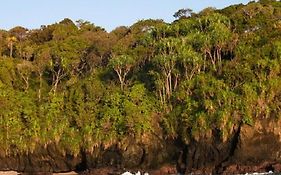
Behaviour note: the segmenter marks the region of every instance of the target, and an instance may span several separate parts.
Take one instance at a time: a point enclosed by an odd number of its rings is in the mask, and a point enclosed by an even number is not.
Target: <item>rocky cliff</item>
[[[274,120],[264,119],[255,122],[252,126],[244,124],[238,126],[234,126],[233,132],[227,140],[223,141],[219,136],[217,131],[212,131],[210,137],[204,137],[190,142],[190,144],[184,144],[177,141],[166,140],[160,135],[152,135],[144,142],[135,143],[132,139],[126,147],[121,148],[116,144],[107,148],[101,146],[90,153],[82,151],[77,155],[73,155],[63,152],[54,144],[43,147],[39,147],[32,153],[26,154],[24,153],[6,156],[1,150],[0,161],[0,170],[14,170],[22,172],[63,172],[75,170],[80,171],[104,167],[115,167],[118,169],[132,169],[136,168],[147,169],[156,169],[168,164],[174,166],[179,171],[220,174],[239,173],[259,171],[268,171],[281,172],[280,164],[281,162],[281,120]]]

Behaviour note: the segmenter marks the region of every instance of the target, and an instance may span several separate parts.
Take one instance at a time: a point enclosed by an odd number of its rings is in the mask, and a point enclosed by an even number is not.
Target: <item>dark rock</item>
[[[126,149],[125,149],[122,155],[123,155],[123,159],[124,165],[126,168],[133,168],[138,166],[141,165],[144,160],[143,159],[145,155],[145,151],[141,146],[137,145],[130,144]]]
[[[2,157],[0,159],[0,169],[3,170],[13,170],[21,172],[27,172],[31,173],[42,172],[65,172],[74,170],[76,165],[81,161],[81,157],[79,156],[75,157],[69,154],[63,154],[58,150],[56,145],[50,145],[46,147],[47,148],[41,147],[36,149],[33,153],[25,154],[18,154]]]
[[[192,140],[188,145],[177,141],[164,139],[163,135],[144,135],[141,142],[136,143],[134,138],[129,139],[126,147],[121,148],[119,143],[106,148],[102,146],[96,148],[91,152],[87,152],[83,150],[76,156],[60,150],[59,146],[55,144],[51,144],[45,147],[38,146],[33,153],[26,154],[22,153],[17,153],[6,155],[4,150],[0,150],[0,170],[14,170],[31,174],[43,172],[64,172],[76,170],[83,171],[89,169],[93,172],[96,170],[105,171],[104,167],[110,167],[114,169],[110,173],[119,172],[126,169],[130,169],[135,170],[140,168],[145,170],[154,169],[157,171],[150,171],[156,174],[168,172],[177,173],[191,172],[201,174],[235,174],[251,172],[266,172],[270,171],[277,172],[281,172],[281,120],[275,120],[266,119],[257,121],[253,126],[246,125],[234,126],[227,139],[222,140],[217,131],[215,130],[196,140]],[[163,168],[163,165],[170,165],[174,168]]]
[[[180,153],[176,166],[177,172],[180,174],[185,174],[186,170],[187,163],[186,160],[186,153],[184,151],[180,151]]]
[[[241,127],[234,127],[233,132],[227,140],[223,141],[216,130],[212,131],[208,136],[203,137],[196,140],[191,141],[189,145],[186,146],[188,150],[186,154],[187,154],[187,171],[189,172],[193,172],[198,171],[205,174],[218,174],[223,171],[221,169],[223,164],[229,160],[231,156],[232,156],[237,144],[237,137],[239,136],[240,128]]]
[[[272,165],[272,171],[278,173],[276,172],[281,172],[281,163],[276,163]]]
[[[265,172],[272,171],[276,173],[281,172],[280,166],[281,158],[280,146],[281,146],[281,126],[280,120],[275,120],[265,119],[256,121],[253,126],[245,125],[242,126],[237,145],[234,151],[233,156],[230,157],[228,162],[227,162],[221,167],[224,167],[223,174],[239,173],[260,172]]]
[[[280,141],[281,127],[271,122],[265,121],[257,121],[254,126],[250,126],[246,125],[242,126],[238,146],[235,152],[233,159],[247,164],[252,162],[253,164],[265,161],[281,161],[280,149],[281,143]]]
[[[177,174],[177,171],[175,166],[166,164],[166,165],[161,166],[161,167],[156,170],[150,171],[149,172],[150,175],[166,175]]]

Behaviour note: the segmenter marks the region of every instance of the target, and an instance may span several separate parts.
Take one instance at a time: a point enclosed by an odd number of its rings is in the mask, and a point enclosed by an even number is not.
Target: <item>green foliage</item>
[[[110,142],[114,139],[121,139],[128,136],[136,138],[140,138],[144,133],[148,133],[153,131],[152,124],[153,111],[155,111],[154,100],[148,96],[147,97],[147,92],[143,84],[136,84],[127,91],[121,92],[115,91],[105,95],[102,101],[102,107],[100,115],[100,126],[105,134],[105,142]]]
[[[223,134],[227,134],[230,129],[234,123],[238,122],[236,116],[235,118],[236,112],[240,111],[239,107],[241,102],[236,94],[232,92],[226,84],[221,80],[219,80],[212,76],[207,74],[205,75],[202,74],[194,77],[191,81],[187,81],[183,82],[181,87],[176,95],[177,102],[176,113],[180,115],[180,119],[181,127],[178,128],[178,134],[188,143],[189,133],[193,137],[197,138],[204,137],[206,133],[213,129],[219,129]],[[176,123],[178,122],[172,121],[166,121],[169,122]],[[171,129],[176,131],[177,125],[173,129]],[[171,127],[172,125],[168,123],[168,126]],[[171,120],[175,120],[172,117]]]
[[[136,61],[135,60],[132,56],[126,55],[119,55],[121,56],[117,56],[110,59],[109,66],[113,68],[116,73],[117,73],[121,87],[121,90],[123,90],[125,85],[126,77],[131,69],[134,65]]]
[[[175,15],[178,19],[171,24],[165,23],[161,20],[142,20],[129,27],[119,27],[109,33],[89,22],[81,21],[74,23],[69,19],[33,30],[17,27],[8,31],[0,30],[0,147],[7,155],[33,152],[37,147],[55,144],[64,154],[69,153],[76,155],[82,150],[91,152],[100,146],[106,148],[116,144],[121,147],[127,144],[126,141],[134,139],[139,144],[147,142],[151,134],[161,135],[165,138],[178,139],[186,143],[211,137],[213,132],[219,132],[222,141],[226,141],[237,126],[245,124],[253,126],[256,120],[271,119],[280,119],[281,109],[281,65],[281,25],[280,20],[281,10],[280,1],[262,0],[258,2],[252,2],[246,5],[240,4],[220,10],[208,8],[195,15],[190,9],[181,9]],[[120,87],[116,86],[116,82],[120,82]]]
[[[15,65],[14,60],[7,58],[0,58],[1,59],[0,62],[0,81],[4,84],[10,86],[8,87],[12,87],[13,85],[13,81],[17,79],[16,78]]]

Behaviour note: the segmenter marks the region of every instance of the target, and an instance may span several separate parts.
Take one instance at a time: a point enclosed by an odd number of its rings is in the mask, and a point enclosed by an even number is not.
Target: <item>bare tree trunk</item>
[[[214,70],[216,70],[216,65],[215,56],[214,58],[210,50],[207,51],[207,52],[211,60]]]
[[[10,48],[10,56],[12,59],[13,49],[13,43],[11,41]]]
[[[126,77],[122,76],[122,70],[121,69],[117,69],[115,70],[118,76],[120,83],[120,87],[123,92],[124,86],[124,78]]]
[[[175,77],[174,86],[174,90],[176,90],[178,85],[178,80],[179,74],[176,74]]]
[[[53,81],[53,86],[51,90],[51,92],[52,90],[54,94],[56,94],[57,88],[60,81],[63,77],[64,76],[61,69],[60,68],[58,72],[54,72]]]
[[[56,93],[57,89],[59,81],[59,80],[58,76],[55,81],[55,83],[53,87],[53,91],[55,95]]]
[[[220,46],[217,50],[217,55],[219,64],[219,68],[221,71],[222,65],[222,51],[221,53],[222,48]]]
[[[165,80],[166,92],[167,98],[168,100],[170,95],[169,92],[170,94],[169,83],[169,78],[167,73],[166,75],[166,82]]]
[[[189,79],[190,81],[193,77],[195,73],[195,69],[196,68],[192,69],[191,73],[190,74]]]
[[[40,72],[39,75],[39,84],[38,97],[40,103],[41,101],[41,96],[42,82],[42,72]]]
[[[8,151],[9,147],[7,142],[9,141],[9,132],[8,123],[5,118],[6,133],[6,137],[5,141],[6,145],[5,145],[6,147],[5,151],[6,155],[8,155]]]
[[[29,77],[26,77],[25,83],[26,81],[26,86],[25,90],[26,92],[29,88]]]
[[[19,70],[19,75],[20,73],[21,77],[23,80],[25,84],[24,90],[27,91],[29,88],[29,77],[27,76],[26,78]]]
[[[170,92],[169,90],[169,96],[171,96],[173,90],[172,87],[172,75],[170,70],[169,74],[168,78],[169,76],[169,88]]]
[[[213,52],[213,57],[214,63],[215,65],[218,61],[217,55],[216,52],[216,48]]]
[[[204,56],[203,65],[203,71],[207,70],[206,69],[206,62],[207,56],[205,52]]]
[[[160,88],[158,91],[161,104],[163,105],[164,104],[163,99],[163,98]]]
[[[163,104],[167,103],[166,102],[166,97],[165,93],[166,95],[165,88],[165,87],[164,84],[162,88],[163,92],[162,94],[163,98]]]

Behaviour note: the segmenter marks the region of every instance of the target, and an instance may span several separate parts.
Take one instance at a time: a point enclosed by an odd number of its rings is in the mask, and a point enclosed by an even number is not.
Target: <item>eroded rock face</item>
[[[142,164],[144,160],[145,153],[145,149],[143,148],[139,145],[130,145],[124,150],[123,154],[123,158],[126,162],[126,160],[130,160],[130,162],[125,163],[127,167],[137,167],[137,166]]]
[[[32,153],[28,154],[5,156],[0,156],[0,170],[12,170],[22,172],[66,172],[76,170],[82,171],[88,169],[92,169],[106,167],[115,167],[116,169],[143,168],[157,168],[166,163],[174,162],[175,156],[173,156],[177,148],[174,144],[160,138],[156,137],[154,138],[149,138],[150,142],[146,144],[143,144],[131,142],[127,147],[122,149],[117,146],[119,144],[114,144],[110,147],[106,148],[102,147],[98,148],[91,153],[82,151],[78,155],[74,156],[66,153],[62,153],[56,145],[50,145],[45,148],[41,147],[37,149]]]
[[[197,141],[193,141],[187,146],[186,153],[186,168],[187,172],[196,172],[200,174],[208,174],[212,173],[216,174],[220,173],[219,171],[225,163],[229,161],[233,154],[237,144],[240,131],[240,126],[234,126],[233,132],[227,140],[223,141],[219,135],[217,131],[213,131],[210,137],[201,138]]]
[[[234,155],[233,159],[245,163],[249,162],[250,163],[259,163],[263,161],[281,161],[281,134],[281,122],[273,120],[272,121],[264,120],[259,121],[255,122],[254,126],[243,125],[241,128],[241,133],[240,133],[238,145]]]
[[[224,174],[231,173],[232,171],[243,172],[241,173],[248,172],[261,172],[270,171],[279,172],[281,171],[280,167],[281,159],[281,120],[273,120],[266,119],[260,120],[255,122],[254,126],[244,125],[241,127],[241,131],[239,135],[239,140],[233,156],[225,167]]]
[[[0,156],[0,169],[3,170],[13,170],[21,172],[62,172],[71,170],[75,169],[75,167],[80,161],[81,163],[81,156],[77,155],[79,156],[74,157],[73,155],[67,154],[62,154],[55,145],[50,145],[45,148],[41,147],[37,149],[32,153],[28,154],[19,154],[7,156]]]
[[[116,144],[107,148],[101,147],[96,149],[90,153],[82,151],[76,156],[65,153],[61,153],[56,145],[50,145],[45,148],[43,147],[38,148],[34,153],[9,156],[5,156],[0,152],[0,170],[12,170],[24,172],[63,172],[77,170],[95,169],[105,167],[114,167],[117,169],[132,169],[136,168],[149,169],[156,169],[164,165],[172,165],[176,168],[189,172],[222,174],[227,174],[263,171],[268,171],[281,172],[281,120],[273,120],[265,119],[256,122],[253,126],[245,125],[235,126],[232,133],[227,140],[222,141],[217,132],[213,131],[210,136],[191,141],[188,145],[174,141],[162,139],[164,137],[154,136],[147,136],[137,143],[132,139],[125,147],[121,148]]]
[[[187,172],[211,173],[218,174],[237,173],[256,172],[260,171],[263,172],[273,170],[271,171],[279,172],[280,168],[279,166],[281,162],[281,120],[275,120],[265,119],[254,122],[256,123],[252,126],[242,124],[233,128],[233,133],[231,133],[229,139],[225,141],[223,141],[216,135],[214,131],[211,137],[201,138],[196,141],[192,141],[187,147],[185,160]]]

